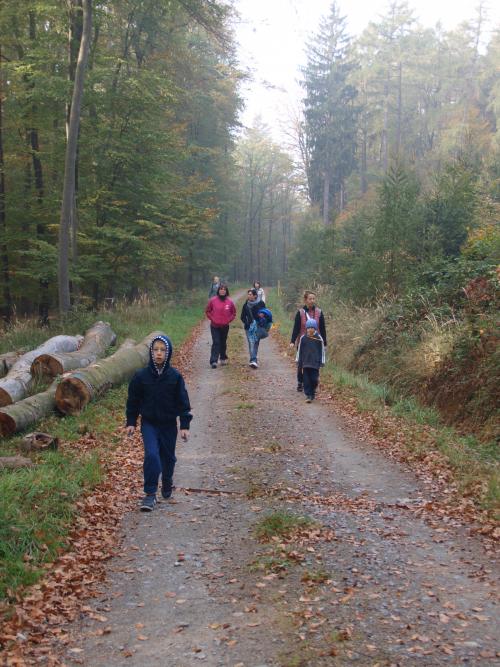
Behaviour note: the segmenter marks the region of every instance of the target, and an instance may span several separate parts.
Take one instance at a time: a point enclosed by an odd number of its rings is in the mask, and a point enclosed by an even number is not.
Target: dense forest
[[[198,0],[126,0],[114,3],[77,0],[17,1],[3,2],[0,17],[0,174],[0,198],[2,313],[6,320],[16,313],[38,314],[43,323],[58,304],[63,312],[70,307],[100,305],[105,299],[132,298],[141,291],[190,286],[206,278],[209,265],[217,264],[223,251],[216,230],[227,224],[230,211],[235,131],[240,100],[237,89],[241,75],[236,66],[234,41],[229,27],[230,9],[225,2]],[[79,85],[81,101],[75,124],[71,127],[71,111]],[[68,151],[76,127],[73,161]]]

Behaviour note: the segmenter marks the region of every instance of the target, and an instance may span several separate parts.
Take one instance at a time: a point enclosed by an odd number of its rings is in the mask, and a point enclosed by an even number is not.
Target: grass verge
[[[123,423],[127,386],[121,386],[110,391],[77,416],[61,418],[53,414],[29,429],[49,432],[64,443],[59,452],[47,452],[33,456],[34,467],[17,470],[3,470],[0,474],[0,598],[13,597],[20,588],[35,583],[42,573],[44,563],[51,562],[65,547],[65,541],[75,516],[75,504],[79,497],[95,487],[103,479],[103,465],[108,451],[119,443],[120,436],[117,430]],[[206,300],[205,293],[194,293],[183,299],[182,308],[175,308],[172,303],[140,301],[128,306],[121,304],[113,311],[75,314],[64,322],[55,323],[49,332],[40,330],[24,322],[8,331],[8,341],[2,340],[2,348],[33,347],[52,334],[82,332],[98,319],[109,321],[118,338],[118,345],[126,336],[140,340],[154,329],[161,329],[171,337],[174,347],[173,362],[175,366],[175,350],[185,339],[202,316]],[[0,456],[16,454],[22,434],[0,441]],[[80,452],[77,446],[70,446],[91,431],[99,447],[92,451]]]
[[[289,538],[298,530],[312,527],[317,524],[309,517],[295,514],[290,512],[280,510],[269,514],[262,518],[255,526],[255,533],[258,539],[262,541],[269,541],[275,537],[282,538]]]
[[[369,412],[377,417],[377,435],[383,437],[390,436],[393,425],[383,417],[387,415],[399,421],[398,436],[398,445],[404,449],[409,461],[420,461],[435,450],[445,457],[460,492],[464,495],[472,498],[478,507],[487,511],[492,518],[500,520],[500,471],[498,447],[493,443],[480,441],[472,435],[463,436],[454,429],[444,425],[437,410],[421,405],[415,397],[400,397],[388,385],[371,382],[365,375],[353,373],[328,360],[321,372],[321,381],[323,388],[345,398],[359,412]],[[287,343],[292,327],[292,314],[286,311],[276,291],[271,289],[269,297],[275,323],[274,328]],[[336,344],[334,340],[329,342],[330,348]]]

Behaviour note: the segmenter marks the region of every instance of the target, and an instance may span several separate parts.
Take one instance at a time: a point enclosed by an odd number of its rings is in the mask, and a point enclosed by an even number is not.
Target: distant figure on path
[[[229,330],[229,323],[234,320],[236,313],[236,308],[234,303],[229,297],[229,291],[227,286],[221,283],[218,288],[215,296],[209,299],[208,303],[205,310],[206,315],[210,321],[210,328],[212,339],[212,343],[210,359],[210,364],[213,369],[217,368],[217,363],[220,357],[221,365],[227,364],[227,338]]]
[[[212,282],[209,290],[208,297],[209,299],[215,296],[216,296],[218,288],[220,284],[220,280],[219,276],[215,275],[214,275],[212,279]]]
[[[264,290],[261,286],[261,283],[258,281],[254,281],[253,286],[253,288],[257,290],[257,294],[259,299],[263,302],[265,302],[265,298],[266,299]]]
[[[306,320],[311,319],[316,321],[319,333],[323,341],[325,348],[327,344],[324,316],[322,311],[316,304],[316,294],[311,291],[305,291],[303,296],[304,300],[304,305],[297,312],[295,316],[294,325],[291,337],[290,347],[295,347],[298,343],[298,339],[306,333]],[[297,367],[297,391],[303,391],[303,375],[301,367]]]
[[[306,332],[299,341],[296,358],[297,363],[302,372],[303,380],[303,390],[306,397],[306,402],[310,403],[315,397],[316,390],[319,382],[319,369],[325,364],[325,352],[323,339],[318,332],[318,326],[316,320],[312,319],[308,319],[305,324]]]
[[[160,474],[162,481],[161,495],[165,500],[172,496],[174,467],[176,462],[175,451],[177,435],[177,417],[180,417],[180,433],[182,440],[187,441],[192,416],[189,398],[182,375],[178,370],[170,366],[170,361],[173,350],[171,341],[167,336],[160,335],[151,340],[149,365],[135,373],[129,385],[126,409],[126,430],[128,437],[134,434],[138,417],[141,415],[141,430],[144,446],[144,459],[143,466],[145,495],[140,507],[141,511],[153,511],[157,501],[156,496]]]
[[[253,368],[258,369],[258,350],[260,339],[253,332],[255,325],[251,328],[257,318],[257,312],[265,307],[265,303],[259,299],[257,291],[254,287],[247,291],[247,299],[242,308],[240,318],[244,325],[248,343],[250,360],[249,365]]]

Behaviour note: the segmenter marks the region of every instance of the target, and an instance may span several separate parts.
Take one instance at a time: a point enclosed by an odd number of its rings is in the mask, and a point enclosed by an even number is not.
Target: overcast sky
[[[297,81],[300,75],[299,68],[305,64],[304,48],[307,38],[316,32],[321,18],[327,14],[332,0],[234,0],[240,17],[236,25],[236,37],[239,44],[239,58],[241,65],[252,72],[254,81],[242,87],[247,106],[240,119],[245,126],[252,125],[255,117],[259,114],[272,131],[277,140],[283,136],[279,124],[286,124],[292,108],[299,108],[302,91]],[[445,29],[450,29],[475,15],[476,0],[410,0],[410,4],[421,23],[426,26],[433,26],[440,20]],[[349,33],[353,35],[359,34],[369,22],[384,13],[389,3],[385,0],[340,0],[339,5],[342,13],[347,16]],[[500,25],[500,1],[490,0],[488,9],[488,28]]]

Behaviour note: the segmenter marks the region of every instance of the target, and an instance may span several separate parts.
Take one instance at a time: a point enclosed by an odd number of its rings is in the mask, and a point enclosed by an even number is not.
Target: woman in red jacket
[[[229,297],[229,291],[226,284],[220,284],[217,290],[217,294],[213,297],[209,299],[205,312],[210,322],[210,327],[212,338],[212,343],[210,359],[210,364],[213,369],[217,368],[217,363],[220,357],[221,365],[225,365],[227,361],[226,346],[227,348],[227,338],[229,330],[229,323],[236,317],[236,309],[234,303]]]

